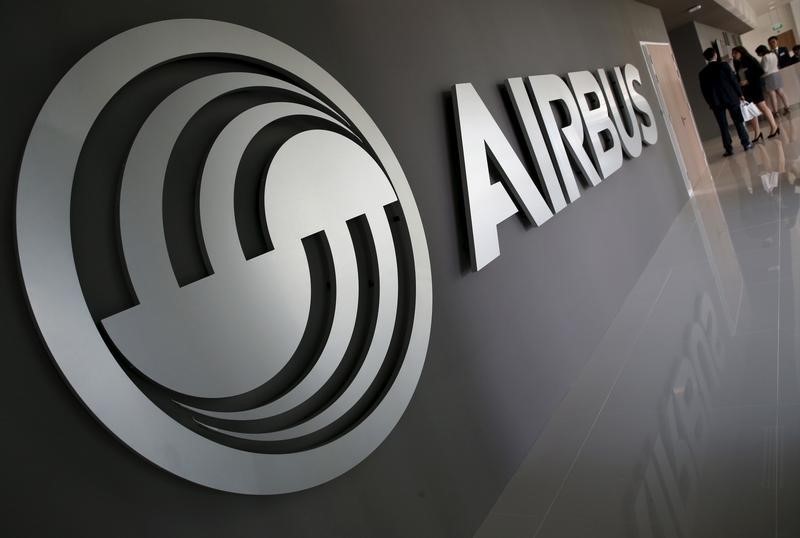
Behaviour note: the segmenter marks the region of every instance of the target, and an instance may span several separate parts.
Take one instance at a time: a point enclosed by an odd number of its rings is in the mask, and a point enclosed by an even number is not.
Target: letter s
[[[624,69],[625,75],[626,85],[635,109],[646,118],[646,122],[642,122],[642,134],[643,142],[648,145],[652,145],[656,143],[658,139],[658,132],[653,112],[651,107],[647,100],[636,90],[634,83],[641,85],[641,79],[640,74],[637,68],[631,64],[626,64]]]

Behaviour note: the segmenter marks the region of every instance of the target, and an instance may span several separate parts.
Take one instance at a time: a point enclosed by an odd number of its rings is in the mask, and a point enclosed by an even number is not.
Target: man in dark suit
[[[792,50],[793,55],[790,60],[789,65],[793,65],[797,63],[800,63],[800,45],[795,45]]]
[[[791,64],[791,57],[789,51],[787,47],[778,47],[778,40],[777,36],[771,36],[768,40],[769,49],[773,52],[778,56],[778,64],[779,70]]]
[[[703,54],[708,64],[699,72],[700,85],[703,95],[714,114],[719,126],[725,150],[724,156],[729,156],[733,154],[732,143],[726,115],[726,111],[730,114],[739,136],[740,141],[745,151],[753,147],[744,124],[740,104],[744,99],[739,82],[732,68],[725,62],[719,61],[716,51],[712,48],[707,48]]]

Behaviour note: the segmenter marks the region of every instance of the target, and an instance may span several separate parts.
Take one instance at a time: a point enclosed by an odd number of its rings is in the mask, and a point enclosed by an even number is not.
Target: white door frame
[[[658,78],[651,58],[647,46],[650,45],[669,46],[671,50],[671,44],[667,42],[640,41],[640,44],[648,71],[652,81],[659,104],[670,138],[684,181],[687,190],[690,197],[694,197],[694,191],[678,141],[676,133],[674,131],[668,108],[660,87]],[[682,84],[682,90],[694,122],[695,117],[684,88]],[[705,151],[703,153],[704,158],[708,167]],[[697,133],[698,142],[703,146]],[[695,122],[695,132],[696,130],[696,120]]]

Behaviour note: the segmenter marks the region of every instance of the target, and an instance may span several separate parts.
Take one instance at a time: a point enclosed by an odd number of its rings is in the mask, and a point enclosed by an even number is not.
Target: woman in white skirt
[[[761,64],[764,71],[763,79],[764,83],[764,89],[767,94],[772,110],[776,115],[778,112],[778,99],[783,104],[783,113],[788,115],[789,111],[786,96],[783,90],[783,81],[778,66],[778,56],[763,45],[759,45],[755,52],[761,57]]]

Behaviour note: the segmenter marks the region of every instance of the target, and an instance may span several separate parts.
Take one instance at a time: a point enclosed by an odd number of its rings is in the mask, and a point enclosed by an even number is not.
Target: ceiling
[[[752,28],[736,16],[728,11],[712,0],[638,0],[644,3],[661,9],[667,30],[671,30],[692,21],[716,27],[726,31],[739,34],[749,32]],[[774,0],[749,0],[751,4],[766,4],[766,10],[769,11],[769,2]],[[693,13],[688,13],[688,9],[698,4],[702,5],[702,9]]]
[[[790,3],[789,1],[785,0],[748,0],[748,2],[752,7],[756,14],[757,15],[762,15],[770,11],[773,6],[777,6]]]

